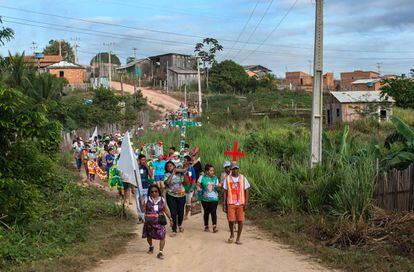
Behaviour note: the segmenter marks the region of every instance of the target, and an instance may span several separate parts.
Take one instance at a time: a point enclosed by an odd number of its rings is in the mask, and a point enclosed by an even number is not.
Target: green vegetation
[[[381,89],[382,95],[387,95],[394,98],[398,107],[405,108],[409,108],[414,109],[414,81],[412,78],[398,77],[397,78],[387,79],[384,80],[385,85]]]
[[[306,94],[296,94],[288,92],[255,92],[245,96],[217,95],[207,97],[208,103],[203,118],[203,127],[187,128],[187,140],[190,145],[200,147],[200,155],[203,163],[211,163],[215,166],[217,175],[221,172],[223,160],[230,159],[224,155],[223,151],[231,148],[234,140],[238,140],[242,150],[247,152],[247,157],[240,159],[241,172],[247,175],[252,186],[251,195],[251,203],[254,208],[250,215],[258,224],[299,249],[322,258],[327,263],[333,266],[354,271],[368,270],[383,271],[402,271],[407,270],[414,265],[414,248],[412,243],[414,236],[412,219],[404,219],[397,215],[390,215],[376,209],[372,198],[377,172],[377,158],[384,158],[389,152],[384,145],[384,140],[394,129],[392,124],[379,124],[370,119],[353,123],[348,126],[338,125],[327,128],[324,137],[324,162],[312,170],[309,166],[309,116],[293,115],[292,102],[299,108],[310,108],[311,97]],[[179,131],[168,132],[162,133],[149,132],[139,139],[149,143],[162,139],[165,146],[179,146]],[[273,109],[280,113],[263,117],[251,116],[251,109],[268,113]],[[396,110],[399,115],[407,111]],[[398,264],[391,263],[398,260]]]
[[[102,89],[94,90],[92,98],[94,102],[90,106],[81,98],[72,97],[65,94],[64,89],[67,81],[48,74],[41,74],[24,62],[24,55],[15,55],[0,59],[0,236],[0,271],[62,271],[79,271],[91,265],[97,259],[108,255],[109,251],[102,251],[102,246],[107,246],[111,249],[121,247],[131,236],[127,234],[132,228],[131,224],[120,217],[121,209],[110,196],[96,188],[83,188],[77,183],[80,178],[79,173],[68,169],[72,168],[73,158],[69,155],[57,155],[62,129],[70,129],[90,125],[89,120],[99,120],[109,122],[114,119],[124,121],[128,126],[128,119],[123,115],[120,103],[124,102],[124,110],[131,110],[145,104],[142,97],[117,97],[110,90]],[[0,32],[0,41],[9,40],[11,31]]]
[[[273,90],[277,89],[274,87],[275,81],[271,76],[264,77],[263,79],[249,78],[243,67],[231,60],[226,60],[219,63],[214,63],[210,71],[210,88],[212,92],[217,93],[222,93],[243,94],[256,91],[261,88],[269,90]]]
[[[61,47],[61,53],[63,60],[71,62],[75,62],[75,58],[74,51],[70,43],[64,40],[58,41],[60,40],[50,40],[48,45],[44,48],[43,53],[46,55],[59,55],[60,51],[59,47],[60,49]]]

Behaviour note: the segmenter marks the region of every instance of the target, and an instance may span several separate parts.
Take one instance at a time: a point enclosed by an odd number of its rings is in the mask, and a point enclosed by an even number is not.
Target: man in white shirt
[[[245,218],[245,212],[248,208],[249,196],[249,191],[250,185],[247,179],[243,174],[239,174],[239,165],[235,162],[233,162],[230,167],[231,167],[231,174],[226,176],[225,180],[223,182],[224,195],[223,200],[223,211],[228,213],[228,217],[230,232],[230,238],[228,239],[228,243],[233,243],[234,237],[234,227],[236,220],[238,225],[237,232],[236,244],[241,245],[240,239]]]

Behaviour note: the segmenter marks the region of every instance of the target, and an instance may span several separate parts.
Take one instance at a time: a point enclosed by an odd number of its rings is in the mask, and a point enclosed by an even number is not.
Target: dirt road
[[[170,237],[167,233],[166,244],[164,251],[165,259],[161,260],[156,258],[159,243],[155,243],[155,253],[151,255],[146,253],[148,248],[146,240],[141,239],[142,231],[142,225],[138,225],[135,231],[138,237],[133,239],[124,249],[119,249],[121,254],[109,260],[102,260],[91,272],[138,272],[149,271],[153,272],[164,271],[190,271],[205,272],[232,271],[246,271],[250,272],[259,271],[330,271],[306,257],[292,251],[285,246],[271,240],[253,225],[247,222],[243,232],[242,239],[243,245],[229,244],[225,242],[229,235],[225,214],[220,211],[218,224],[219,228],[219,233],[206,232],[202,231],[202,213],[191,217],[183,223],[184,233],[179,233],[177,237]],[[133,206],[128,206],[136,213]]]
[[[164,115],[168,111],[175,111],[180,107],[181,102],[169,96],[158,91],[153,90],[146,88],[141,87],[141,90],[144,97],[147,98],[149,105],[155,109],[162,112]],[[123,87],[125,92],[133,94],[134,93],[134,89],[133,85],[125,84],[124,82]],[[111,84],[111,88],[118,90],[121,90],[121,83],[112,81]]]

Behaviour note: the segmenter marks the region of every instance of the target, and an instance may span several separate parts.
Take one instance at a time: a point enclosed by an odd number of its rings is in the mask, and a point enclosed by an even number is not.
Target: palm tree
[[[394,116],[390,119],[396,130],[396,131],[388,136],[385,140],[384,146],[391,151],[392,146],[397,143],[401,144],[399,150],[390,153],[382,160],[382,164],[385,169],[391,169],[395,168],[399,170],[403,170],[407,168],[414,162],[414,130],[397,117]]]
[[[29,64],[25,61],[25,53],[20,54],[16,53],[13,57],[9,51],[9,56],[5,58],[2,67],[2,77],[5,83],[11,88],[24,89],[35,75],[35,70],[33,66]]]
[[[64,88],[67,84],[67,80],[63,78],[58,78],[54,75],[47,73],[42,73],[33,78],[33,79],[27,87],[25,91],[26,95],[32,98],[37,102],[44,102],[52,100],[58,100],[62,97]]]
[[[5,44],[5,41],[9,41],[13,38],[14,34],[14,32],[11,28],[3,27],[0,30],[0,44],[3,45]],[[2,24],[2,20],[0,16],[0,24]]]

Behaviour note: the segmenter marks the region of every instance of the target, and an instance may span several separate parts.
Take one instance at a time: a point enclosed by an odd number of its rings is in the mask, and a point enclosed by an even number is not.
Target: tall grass
[[[192,147],[196,146],[200,147],[200,154],[203,164],[212,163],[215,167],[217,174],[221,173],[223,161],[231,159],[224,155],[224,150],[233,148],[233,141],[237,139],[242,150],[247,152],[247,156],[240,159],[241,173],[246,175],[251,185],[251,200],[254,204],[284,213],[299,211],[309,212],[326,213],[333,215],[348,214],[355,218],[363,214],[371,199],[375,174],[375,168],[374,159],[368,156],[356,161],[339,164],[337,160],[327,160],[318,167],[311,169],[308,164],[308,150],[309,134],[304,128],[288,126],[284,124],[271,124],[266,121],[252,123],[251,131],[232,129],[221,129],[211,125],[206,125],[200,128],[189,128],[187,134],[187,141]],[[141,140],[145,142],[153,142],[162,139],[166,148],[172,146],[178,146],[179,140],[179,135],[177,130],[161,132],[151,132],[144,134]]]

